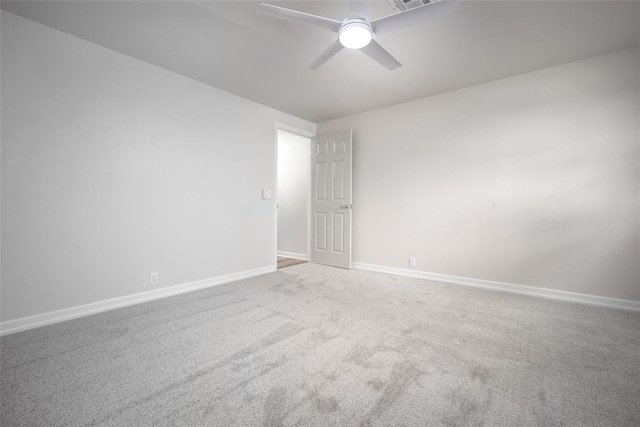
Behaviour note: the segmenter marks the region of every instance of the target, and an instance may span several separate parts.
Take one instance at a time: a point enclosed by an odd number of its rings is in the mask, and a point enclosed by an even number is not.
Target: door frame
[[[315,137],[316,133],[275,121],[275,147],[274,151],[275,155],[274,161],[275,167],[275,171],[274,201],[273,205],[274,211],[274,250],[273,261],[274,271],[277,270],[278,244],[278,168],[278,131],[283,131],[301,136],[309,139],[309,143],[307,149],[307,161],[310,167],[311,142],[311,138]],[[307,176],[307,186],[308,190],[307,205],[307,238],[306,261],[310,261],[311,242],[310,244],[311,232],[311,170]]]

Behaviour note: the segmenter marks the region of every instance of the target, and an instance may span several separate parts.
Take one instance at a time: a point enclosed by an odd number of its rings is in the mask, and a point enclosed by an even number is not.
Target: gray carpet
[[[114,426],[177,425],[345,425],[487,425],[522,426],[577,425],[640,426],[640,313],[596,307],[357,271],[347,271],[304,263],[265,276],[117,310],[1,338],[1,426],[106,425]]]

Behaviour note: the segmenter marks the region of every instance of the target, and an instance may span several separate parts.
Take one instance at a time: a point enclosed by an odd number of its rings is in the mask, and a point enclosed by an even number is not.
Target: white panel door
[[[351,263],[352,186],[352,130],[323,135],[312,138],[311,149],[311,262],[350,269]]]

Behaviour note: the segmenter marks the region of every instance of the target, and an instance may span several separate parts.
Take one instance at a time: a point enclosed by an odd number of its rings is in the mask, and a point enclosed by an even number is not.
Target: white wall
[[[353,221],[354,261],[407,269],[409,255],[418,258],[415,270],[640,301],[639,151],[640,139],[638,132],[640,60],[637,48],[614,53],[325,123],[318,124],[318,133],[354,128],[354,217]]]
[[[274,260],[274,200],[261,200],[261,188],[275,189],[275,121],[314,132],[315,125],[2,11],[1,45],[2,123],[2,235],[1,320],[4,321],[150,290],[148,273],[159,271],[160,288],[271,265]]]
[[[278,207],[277,230],[277,244],[278,252],[286,252],[307,256],[307,227],[309,186],[310,138],[279,130],[278,135],[278,158],[277,173],[278,177],[277,196]]]

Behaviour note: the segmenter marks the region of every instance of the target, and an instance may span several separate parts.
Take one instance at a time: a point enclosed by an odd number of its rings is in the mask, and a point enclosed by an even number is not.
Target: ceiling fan
[[[259,12],[279,18],[328,30],[337,33],[338,39],[331,44],[317,57],[309,64],[308,68],[314,70],[334,56],[344,48],[355,49],[359,50],[389,70],[393,70],[403,65],[397,60],[375,40],[374,36],[382,35],[431,20],[452,13],[458,8],[460,0],[442,0],[417,7],[392,15],[371,21],[368,17],[370,11],[371,1],[350,0],[348,15],[344,20],[339,21],[277,6],[263,3],[259,7]]]

